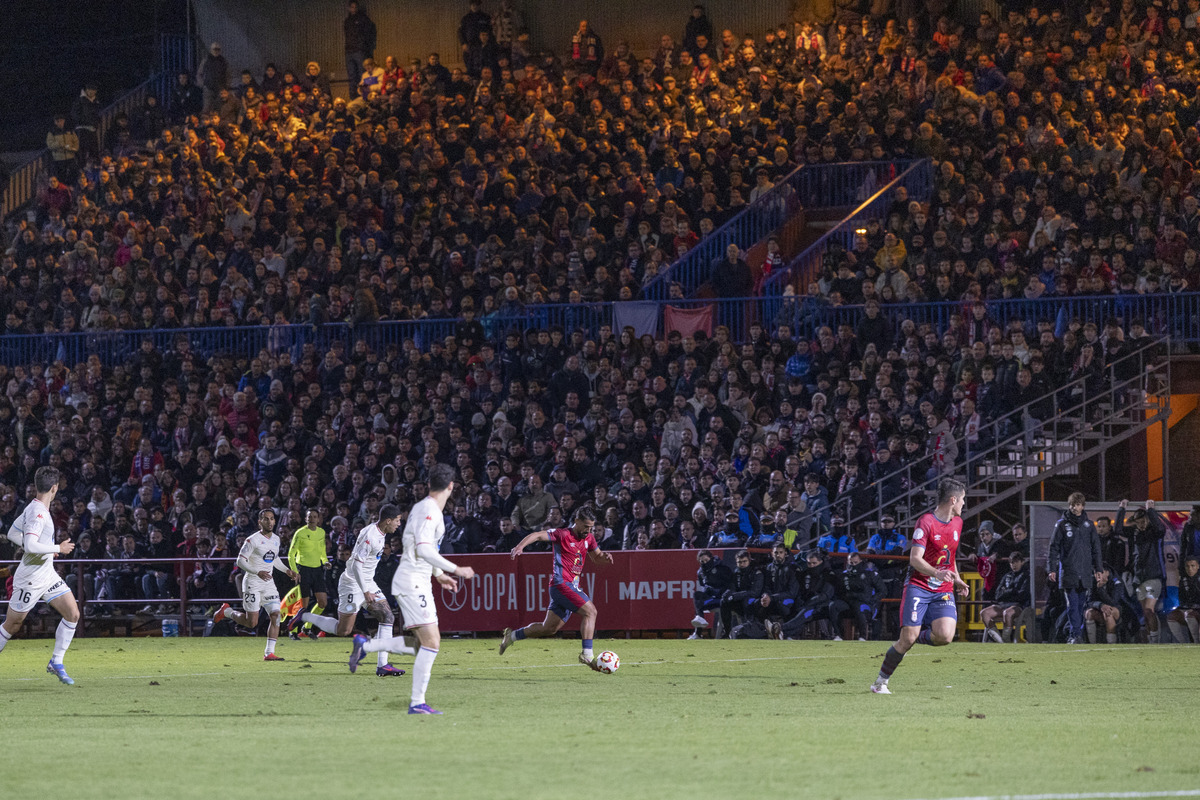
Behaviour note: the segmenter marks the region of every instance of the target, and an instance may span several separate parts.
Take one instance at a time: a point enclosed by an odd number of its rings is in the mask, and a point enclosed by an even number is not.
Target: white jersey
[[[54,524],[48,509],[41,501],[34,499],[26,507],[10,528],[8,538],[23,547],[25,536],[32,535],[37,536],[39,543],[48,546],[55,546],[55,535]],[[18,570],[25,578],[35,573],[53,573],[54,553],[34,554],[25,552]]]
[[[403,533],[403,553],[397,575],[431,577],[434,569],[433,565],[417,556],[417,547],[421,544],[428,544],[438,551],[445,533],[445,527],[443,513],[433,498],[427,497],[413,506]]]
[[[375,574],[385,543],[385,537],[376,524],[371,524],[361,530],[356,540],[343,577],[347,577],[365,591],[376,592],[375,584]]]
[[[238,555],[238,566],[251,575],[257,576],[258,572],[285,568],[278,566],[281,543],[279,536],[273,533],[269,536],[265,536],[260,532],[256,532],[247,538]]]

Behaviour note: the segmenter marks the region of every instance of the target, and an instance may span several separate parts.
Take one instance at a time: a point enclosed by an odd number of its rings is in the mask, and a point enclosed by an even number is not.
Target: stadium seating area
[[[557,524],[583,504],[601,512],[605,549],[810,544],[840,519],[879,507],[873,488],[897,464],[938,456],[939,472],[962,472],[961,442],[1069,379],[1087,378],[1101,392],[1111,364],[1161,322],[1124,316],[1099,323],[1048,315],[995,321],[988,304],[1003,299],[1183,292],[1200,280],[1200,220],[1191,165],[1199,149],[1195,12],[1125,1],[1121,8],[1015,12],[965,29],[944,16],[928,31],[914,18],[848,16],[825,28],[803,23],[750,37],[717,31],[698,6],[679,42],[666,32],[657,53],[634,55],[583,26],[559,56],[532,52],[507,19],[464,18],[465,71],[426,63],[369,62],[350,100],[334,98],[320,66],[244,75],[231,90],[206,82],[231,68],[211,52],[198,87],[182,75],[176,93],[116,127],[97,153],[61,159],[31,218],[15,220],[0,267],[6,335],[431,319],[457,319],[452,340],[378,348],[351,334],[329,345],[267,348],[247,359],[194,353],[186,335],[161,348],[148,339],[121,364],[38,362],[0,368],[0,514],[13,514],[37,465],[55,464],[68,476],[55,517],[82,557],[197,556],[196,567],[178,570],[193,597],[230,595],[228,566],[203,560],[235,550],[260,507],[277,507],[286,530],[316,507],[329,524],[331,555],[386,501],[411,506],[432,463],[454,463],[466,489],[454,503],[446,544],[458,553],[509,548],[523,532]],[[890,212],[796,288],[816,308],[862,304],[853,321],[831,327],[813,314],[792,325],[746,326],[747,333],[637,338],[628,331],[514,330],[484,323],[536,304],[634,300],[671,263],[800,164],[929,156],[938,170],[929,203],[897,196]],[[96,593],[158,601],[178,588],[140,568],[90,572]],[[756,282],[737,253],[714,277],[721,297],[750,296]],[[901,304],[931,300],[963,304],[952,325],[906,319]],[[884,503],[905,490],[897,478]]]

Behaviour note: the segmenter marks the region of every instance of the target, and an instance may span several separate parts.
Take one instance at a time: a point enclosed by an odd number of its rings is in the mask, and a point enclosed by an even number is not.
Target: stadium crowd
[[[459,319],[455,335],[420,352],[411,342],[380,352],[350,337],[322,352],[309,345],[265,351],[248,360],[196,355],[185,335],[161,353],[149,340],[123,364],[0,366],[1,517],[14,513],[38,464],[58,465],[66,483],[54,514],[83,557],[179,554],[198,561],[173,571],[195,597],[230,595],[228,566],[208,559],[234,552],[260,507],[276,507],[285,530],[299,527],[308,508],[327,520],[332,561],[384,501],[411,506],[434,462],[454,463],[465,487],[453,504],[447,544],[458,553],[505,549],[525,532],[561,522],[583,504],[600,511],[606,549],[811,545],[841,554],[870,544],[837,522],[893,502],[907,486],[892,467],[933,459],[932,475],[960,472],[988,426],[1023,405],[1036,423],[1054,413],[1045,392],[1072,378],[1103,388],[1109,366],[1147,334],[1142,319],[993,321],[986,302],[997,298],[1184,291],[1200,277],[1200,220],[1190,164],[1199,145],[1195,12],[1126,2],[1089,7],[1080,19],[1030,8],[965,29],[944,16],[928,31],[915,16],[841,14],[828,28],[804,21],[753,37],[719,33],[697,5],[679,41],[665,33],[657,52],[636,58],[622,42],[610,50],[585,21],[560,56],[533,50],[510,3],[490,17],[474,2],[460,29],[464,69],[444,67],[437,53],[405,66],[389,55],[375,62],[373,24],[353,2],[346,23],[346,59],[363,67],[350,98],[334,97],[320,64],[234,75],[217,45],[162,105],[156,97],[94,142],[95,87],[47,134],[56,167],[32,220],[21,219],[0,262],[0,299],[6,334],[434,318]],[[636,338],[630,331],[500,330],[489,336],[484,321],[532,303],[628,300],[695,243],[800,163],[933,157],[938,177],[928,204],[897,194],[888,218],[827,259],[824,273],[802,290],[814,304],[863,304],[858,325],[752,326],[745,342],[728,334]],[[176,590],[170,569],[93,570],[93,597],[161,599]],[[964,310],[945,331],[904,319],[901,302],[961,300]],[[755,279],[739,253],[713,277],[722,296],[749,295]]]

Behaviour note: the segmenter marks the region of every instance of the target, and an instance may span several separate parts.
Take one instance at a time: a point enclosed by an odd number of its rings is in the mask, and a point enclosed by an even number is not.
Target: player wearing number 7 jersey
[[[948,644],[954,636],[957,619],[954,595],[956,591],[965,598],[970,591],[956,569],[956,554],[962,531],[961,513],[965,499],[966,489],[963,483],[954,479],[943,479],[938,486],[938,503],[934,512],[925,514],[916,522],[910,553],[910,573],[903,592],[900,614],[901,630],[899,638],[888,650],[876,681],[871,686],[872,693],[891,694],[888,683],[892,674],[910,648],[916,643],[938,646]],[[930,629],[922,631],[923,623],[929,623]]]
[[[60,476],[56,467],[41,467],[35,472],[34,481],[36,495],[10,528],[7,535],[10,541],[24,549],[22,560],[13,577],[13,590],[9,599],[7,616],[0,626],[0,652],[19,630],[28,614],[38,602],[45,601],[62,615],[55,637],[55,646],[46,671],[55,674],[62,683],[72,686],[74,682],[66,672],[62,660],[73,638],[80,615],[74,596],[54,569],[54,554],[68,555],[75,549],[71,540],[55,544],[54,523],[50,514],[50,505],[58,492]]]
[[[425,696],[432,669],[440,644],[440,634],[432,587],[432,579],[455,592],[458,585],[455,575],[469,581],[475,574],[471,567],[458,566],[441,556],[438,551],[445,533],[443,510],[454,489],[455,473],[450,465],[438,464],[429,471],[429,495],[413,506],[404,530],[402,561],[393,578],[392,589],[402,612],[406,629],[413,630],[420,644],[413,666],[413,682],[409,714],[442,714],[425,703]],[[404,641],[404,636],[370,639],[364,636],[355,636],[350,661],[352,672],[366,652],[387,651],[393,653],[411,652]]]
[[[525,537],[510,553],[514,560],[529,545],[537,541],[548,541],[553,545],[553,568],[549,589],[551,601],[544,620],[515,630],[506,628],[498,651],[501,655],[516,642],[528,638],[542,638],[552,636],[560,630],[574,612],[578,612],[581,618],[582,651],[580,661],[598,671],[593,652],[593,640],[597,614],[596,606],[578,585],[586,553],[594,560],[611,564],[613,560],[611,554],[601,551],[591,532],[596,518],[590,509],[581,509],[575,516],[573,527],[533,532]]]

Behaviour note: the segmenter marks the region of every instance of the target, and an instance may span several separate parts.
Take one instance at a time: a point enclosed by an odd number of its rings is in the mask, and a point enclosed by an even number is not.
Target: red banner
[[[614,552],[614,565],[588,562],[579,587],[591,597],[598,609],[597,630],[644,630],[687,629],[694,614],[693,599],[697,566],[695,550],[680,551]],[[513,560],[507,554],[456,556],[454,562],[475,568],[476,577],[470,582],[461,582],[456,593],[442,587],[435,593],[441,630],[459,632],[498,632],[507,627],[517,627],[544,619],[549,602],[549,583],[552,566],[550,553],[527,553]],[[574,615],[566,627],[576,631],[579,623]]]

